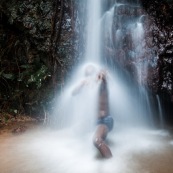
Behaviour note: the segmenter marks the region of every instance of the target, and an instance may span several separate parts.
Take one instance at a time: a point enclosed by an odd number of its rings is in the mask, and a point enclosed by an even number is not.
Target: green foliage
[[[37,87],[37,89],[41,88],[42,84],[47,78],[51,76],[52,75],[48,72],[48,68],[44,65],[43,65],[36,71],[35,72],[35,73],[29,75],[29,78],[26,82],[26,86],[28,87],[29,85],[33,85]],[[24,75],[23,76],[24,78]]]
[[[2,76],[7,79],[13,80],[14,78],[14,74],[8,74],[2,73]]]
[[[38,0],[33,1],[23,0],[25,1],[9,0],[7,1],[3,0],[0,3],[0,11],[1,15],[0,22],[1,22],[0,37],[0,109],[14,114],[26,113],[39,115],[43,113],[43,107],[47,110],[54,96],[53,88],[55,88],[53,83],[52,76],[55,76],[58,86],[63,82],[64,78],[62,71],[66,71],[71,67],[75,60],[73,56],[76,50],[74,47],[77,44],[73,42],[73,31],[71,25],[71,9],[72,1],[64,0],[64,13],[62,20],[62,26],[59,26],[60,3],[58,3],[58,14],[53,18],[55,11],[54,5],[52,1]],[[61,28],[57,27],[62,27],[57,43],[51,42],[54,37],[51,36],[54,29],[57,31]],[[51,49],[57,45],[54,58],[58,57],[60,64],[54,65],[52,59],[52,54]],[[57,17],[56,29],[52,27],[52,23]]]

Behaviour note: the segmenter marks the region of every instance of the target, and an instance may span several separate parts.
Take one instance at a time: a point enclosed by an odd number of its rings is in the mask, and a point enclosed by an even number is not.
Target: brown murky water
[[[111,148],[114,156],[112,159],[108,160],[99,159],[98,154],[90,142],[92,134],[89,134],[85,136],[75,137],[74,132],[70,131],[56,131],[36,129],[38,130],[28,132],[21,135],[14,135],[7,133],[0,134],[0,173],[116,173],[173,173],[173,141],[172,136],[166,131],[142,131],[135,134],[135,131],[129,132],[121,132],[110,135],[111,143]]]

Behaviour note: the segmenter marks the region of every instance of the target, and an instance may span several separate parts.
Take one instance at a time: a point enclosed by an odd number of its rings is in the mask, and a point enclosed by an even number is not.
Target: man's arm
[[[85,84],[86,86],[87,82],[85,79],[84,81],[83,81],[75,88],[74,89],[72,92],[72,94],[73,96],[77,94],[81,91]]]

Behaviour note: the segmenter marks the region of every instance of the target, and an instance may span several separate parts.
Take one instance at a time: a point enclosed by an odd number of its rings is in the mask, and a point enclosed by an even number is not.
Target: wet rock
[[[12,130],[12,134],[20,134],[25,132],[27,128],[26,126],[22,125],[20,125],[20,126]]]

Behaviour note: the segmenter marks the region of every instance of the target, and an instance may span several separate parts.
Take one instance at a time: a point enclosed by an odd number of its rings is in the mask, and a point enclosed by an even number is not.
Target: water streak
[[[160,126],[163,130],[164,126],[164,123],[163,112],[161,103],[159,95],[156,95],[157,100],[158,104],[158,108],[159,112],[158,111],[159,114]]]
[[[85,61],[93,61],[98,63],[100,59],[100,25],[99,21],[101,14],[101,1],[99,0],[88,0],[87,5],[87,15],[86,38],[86,46],[85,57]]]

